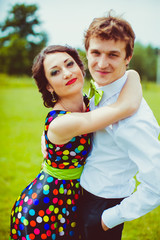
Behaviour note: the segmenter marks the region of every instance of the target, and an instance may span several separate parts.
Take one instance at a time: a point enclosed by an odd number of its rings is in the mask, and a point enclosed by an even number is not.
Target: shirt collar
[[[102,99],[107,99],[121,91],[121,90],[127,79],[127,74],[125,71],[125,73],[122,77],[115,81],[109,84],[104,86],[98,87],[99,86],[95,83],[97,89],[100,89],[104,91]]]

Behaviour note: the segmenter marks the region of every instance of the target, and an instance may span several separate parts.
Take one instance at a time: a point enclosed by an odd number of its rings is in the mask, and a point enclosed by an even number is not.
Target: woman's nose
[[[72,72],[67,69],[62,70],[64,71],[64,77],[65,79],[70,77],[72,74]]]

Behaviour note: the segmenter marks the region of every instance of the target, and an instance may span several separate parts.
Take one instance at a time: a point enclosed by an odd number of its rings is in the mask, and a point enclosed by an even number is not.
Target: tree
[[[40,31],[40,24],[41,24],[36,15],[38,8],[36,5],[17,4],[9,11],[8,16],[5,21],[1,24],[0,28],[3,36],[0,40],[0,58],[1,72],[5,72],[11,74],[31,74],[31,68],[33,59],[40,50],[46,45],[47,41],[47,36],[45,32]]]
[[[157,63],[157,59],[156,48],[154,48],[150,45],[146,46],[142,45],[140,42],[136,42],[134,49],[134,52],[133,57],[129,66],[131,67],[129,68],[135,69],[140,75],[142,80],[151,81],[156,81],[156,75]]]
[[[92,78],[89,71],[88,66],[88,61],[86,56],[86,52],[80,49],[77,49],[79,55],[84,65],[85,69],[85,78],[88,80]]]

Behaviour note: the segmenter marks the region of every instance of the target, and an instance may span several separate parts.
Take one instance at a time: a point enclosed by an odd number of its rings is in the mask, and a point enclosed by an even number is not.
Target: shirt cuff
[[[124,222],[124,220],[121,216],[120,218],[119,209],[118,207],[120,206],[116,206],[114,207],[113,207],[103,211],[102,215],[102,219],[104,223],[108,228],[112,228]]]

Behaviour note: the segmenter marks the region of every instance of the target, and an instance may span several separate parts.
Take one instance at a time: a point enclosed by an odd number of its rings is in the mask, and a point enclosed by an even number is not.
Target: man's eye
[[[90,53],[93,55],[99,55],[99,52],[98,51],[94,51]]]
[[[118,57],[118,55],[116,54],[110,54],[111,57]]]

